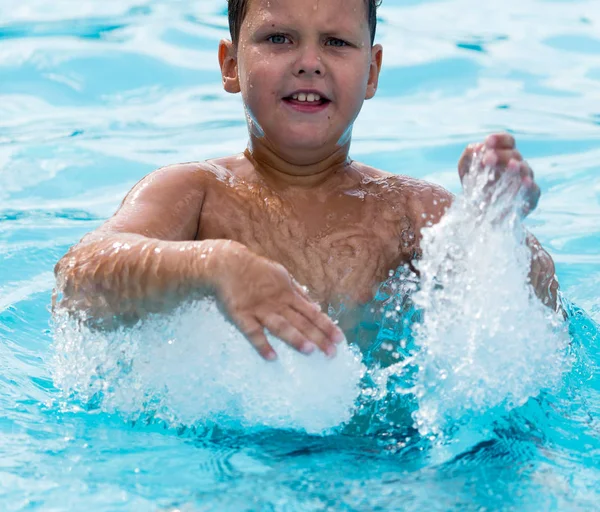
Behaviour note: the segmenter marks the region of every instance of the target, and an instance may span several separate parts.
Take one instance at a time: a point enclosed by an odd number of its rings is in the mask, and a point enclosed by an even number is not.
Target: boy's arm
[[[559,284],[556,277],[554,261],[550,255],[543,247],[533,234],[528,233],[526,242],[531,252],[531,265],[529,275],[530,282],[535,291],[537,297],[546,305],[557,312],[563,311],[558,296],[559,288]]]
[[[317,347],[328,353],[334,352],[333,343],[344,337],[338,329],[308,298],[304,291],[281,265],[256,255],[241,244],[227,240],[196,240],[204,199],[214,175],[200,164],[186,164],[165,168],[154,172],[137,184],[124,200],[116,214],[102,226],[85,237],[64,256],[55,267],[57,282],[58,305],[73,313],[81,312],[88,318],[111,321],[115,317],[135,320],[147,313],[165,311],[184,300],[210,296],[217,298],[231,319],[264,358],[273,359],[275,355],[264,334],[265,328],[296,349],[306,353]]]
[[[522,201],[521,208],[521,213],[524,217],[528,215],[537,207],[541,194],[540,188],[535,181],[534,173],[517,149],[514,137],[506,133],[491,134],[483,143],[470,145],[465,151],[459,160],[458,169],[461,183],[470,172],[483,172],[486,167],[494,168],[494,176],[489,185],[492,189],[500,181],[503,175],[508,174],[515,178],[519,186],[518,191],[520,195],[515,194],[515,200]],[[531,260],[529,276],[530,282],[537,296],[543,303],[557,312],[563,311],[558,299],[559,286],[555,273],[555,267],[553,259],[532,234],[528,233],[526,242],[531,252]],[[472,166],[474,157],[480,158],[480,166]]]
[[[525,214],[530,213],[536,206],[540,196],[539,189],[533,179],[533,175],[516,150],[514,140],[510,135],[499,134],[489,137],[487,143],[471,146],[467,149],[461,158],[459,165],[459,172],[461,181],[468,171],[475,151],[485,149],[494,156],[490,159],[499,170],[506,170],[511,162],[511,173],[514,159],[521,164],[517,167],[522,170],[525,187],[529,187]],[[537,297],[547,306],[558,312],[561,308],[558,298],[559,285],[556,278],[554,260],[531,233],[527,233],[526,243],[531,252],[531,261],[529,275],[529,279]],[[416,224],[418,234],[428,221],[435,225],[442,218],[454,200],[453,195],[441,187],[434,185],[423,186],[419,187],[419,192],[411,206],[412,214]],[[485,148],[488,143],[490,147]]]
[[[556,311],[561,309],[558,299],[559,285],[555,273],[555,266],[552,258],[535,237],[535,236],[528,232],[526,242],[531,252],[531,264],[529,274],[529,279],[537,297],[546,305]],[[453,201],[453,195],[440,187],[432,186],[430,187],[422,187],[420,197],[413,207],[413,218],[430,220],[434,225],[440,220]],[[418,232],[427,225],[423,222],[418,227]]]
[[[73,311],[83,311],[92,318],[109,317],[113,315],[137,317],[146,312],[158,311],[165,307],[169,301],[174,302],[196,290],[211,287],[211,261],[199,257],[216,242],[194,243],[204,196],[203,171],[198,165],[188,164],[158,170],[140,181],[125,198],[115,215],[95,231],[87,235],[56,264],[57,290],[62,296],[59,305]]]

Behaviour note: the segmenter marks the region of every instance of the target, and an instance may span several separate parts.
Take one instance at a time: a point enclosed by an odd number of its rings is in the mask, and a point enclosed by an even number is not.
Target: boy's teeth
[[[312,93],[299,93],[297,94],[293,94],[292,99],[295,100],[302,102],[316,102],[321,101],[321,99],[320,95]]]

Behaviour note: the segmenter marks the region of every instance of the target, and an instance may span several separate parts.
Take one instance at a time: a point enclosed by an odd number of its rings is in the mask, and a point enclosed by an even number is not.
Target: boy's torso
[[[214,178],[207,181],[197,239],[229,239],[242,243],[254,252],[284,265],[297,281],[309,288],[311,295],[323,305],[355,307],[370,301],[380,283],[388,277],[390,271],[405,263],[410,264],[418,254],[420,229],[425,223],[415,198],[422,183],[405,177],[390,175],[354,162],[322,184],[310,189],[284,187],[275,190],[245,159],[230,157],[209,162]]]

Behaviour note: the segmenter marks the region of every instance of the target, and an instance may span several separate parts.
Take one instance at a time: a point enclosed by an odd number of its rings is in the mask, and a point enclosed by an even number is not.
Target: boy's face
[[[220,50],[220,58],[225,88],[231,92],[241,91],[249,120],[251,135],[257,137],[265,136],[274,149],[285,155],[328,152],[336,145],[342,145],[349,141],[352,125],[364,102],[375,94],[381,61],[382,51],[379,45],[371,47],[366,0],[250,0],[237,47],[223,41]]]

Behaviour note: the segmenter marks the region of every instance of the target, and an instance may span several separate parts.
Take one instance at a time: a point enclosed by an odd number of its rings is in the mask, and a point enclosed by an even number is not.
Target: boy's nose
[[[325,69],[318,51],[314,48],[305,47],[302,50],[294,66],[294,74],[297,76],[316,75],[321,76],[325,74]]]

